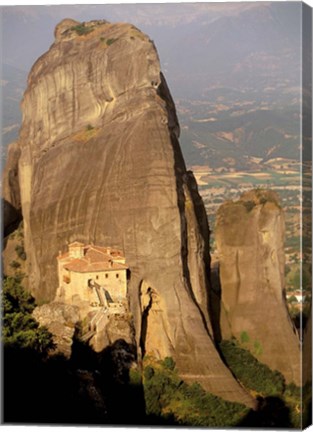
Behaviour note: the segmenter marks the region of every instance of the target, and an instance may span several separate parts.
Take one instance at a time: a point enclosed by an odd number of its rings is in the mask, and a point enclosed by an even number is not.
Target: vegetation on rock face
[[[246,201],[243,203],[248,212],[250,212],[256,205],[256,203],[252,201]]]
[[[16,239],[22,242],[24,241],[24,225],[22,220],[17,228],[17,229],[10,234],[9,238],[14,239]]]
[[[87,34],[93,31],[93,28],[88,27],[83,24],[79,24],[79,25],[74,26],[70,28],[70,30],[74,31],[80,36]]]
[[[293,383],[286,385],[284,393],[284,399],[287,405],[290,407],[291,413],[290,415],[292,424],[294,427],[300,429],[305,427],[310,424],[311,418],[310,419],[312,400],[311,401],[312,393],[311,383],[307,383],[302,389],[298,387]],[[302,407],[301,404],[301,399],[302,401]]]
[[[251,427],[251,425],[260,427],[265,426],[289,427],[300,428],[306,423],[309,415],[309,409],[311,402],[310,398],[311,392],[305,388],[311,386],[308,384],[302,389],[293,383],[286,385],[283,375],[277,371],[273,371],[267,366],[258,361],[250,352],[241,346],[235,340],[227,341],[225,340],[220,343],[220,349],[227,365],[235,376],[242,384],[245,387],[252,392],[258,394],[260,402],[259,410],[263,408],[264,412],[268,415],[268,424],[260,423],[259,414],[256,414],[254,419],[248,418],[246,425]],[[303,412],[301,409],[301,392],[303,396]],[[276,418],[272,418],[273,414],[277,409]]]
[[[188,426],[216,427],[221,426],[225,427],[238,424],[249,411],[246,407],[238,403],[234,403],[226,401],[207,392],[197,383],[189,385],[180,379],[175,369],[175,362],[169,356],[160,362],[148,357],[145,359],[144,372],[144,391],[147,415],[151,417],[153,424],[153,419],[157,422],[165,424],[177,424]]]
[[[254,189],[249,191],[242,194],[241,199],[242,200],[244,201],[244,205],[251,207],[251,206],[254,207],[256,205],[263,205],[270,202],[274,204],[278,207],[280,207],[279,202],[279,198],[278,194],[274,191],[269,189],[261,188],[256,188]]]
[[[24,243],[22,241],[21,244],[17,244],[15,248],[15,250],[18,256],[21,260],[25,261],[27,257],[26,254],[24,247]]]
[[[111,45],[118,40],[117,38],[109,38],[106,42],[109,47]]]
[[[17,269],[21,267],[21,265],[18,261],[14,260],[10,263],[10,265],[13,269]]]
[[[108,46],[112,45],[112,44],[118,40],[118,38],[112,38],[106,39],[106,38],[102,36],[101,38],[100,36],[100,41],[105,43]]]
[[[24,245],[24,233],[23,222],[21,222],[17,228],[9,235],[7,239],[6,254],[6,258],[4,262],[4,269],[8,276],[17,276],[19,279],[25,270],[25,264],[27,257]]]
[[[162,360],[162,364],[164,367],[165,368],[169,370],[174,371],[176,365],[172,357],[165,357],[163,361]]]
[[[247,343],[250,341],[250,338],[247,332],[246,331],[242,331],[240,335],[240,340],[242,344]]]
[[[284,385],[284,378],[279,372],[273,371],[267,366],[258,361],[248,350],[241,347],[236,341],[221,341],[220,348],[227,364],[233,373],[245,387],[258,393],[263,396],[281,395],[283,393]]]
[[[264,204],[268,202],[271,202],[279,206],[279,199],[278,194],[274,191],[269,189],[257,188],[255,191],[256,195],[259,200],[260,204]]]

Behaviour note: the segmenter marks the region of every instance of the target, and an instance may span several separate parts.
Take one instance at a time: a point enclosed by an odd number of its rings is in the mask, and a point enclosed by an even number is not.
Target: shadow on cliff
[[[3,246],[3,250],[5,247],[6,241],[6,237],[10,235],[13,231],[15,231],[19,224],[22,220],[22,216],[21,211],[17,209],[9,202],[3,198],[2,197],[1,202],[3,222],[2,228],[3,230],[2,235],[3,233],[3,239],[4,243]]]
[[[216,266],[211,268],[210,276],[211,288],[209,292],[209,309],[214,338],[217,343],[221,342],[222,338],[221,327],[221,302],[222,304],[221,295],[221,286],[220,279],[219,268],[220,267]]]
[[[258,406],[257,410],[250,410],[246,416],[237,426],[241,427],[256,428],[292,428],[296,427],[292,424],[291,413],[289,408],[282,399],[278,397],[271,396],[266,398],[259,397],[257,398],[258,402]]]
[[[23,424],[61,424],[86,425],[117,424],[139,425],[145,423],[145,409],[143,388],[140,380],[135,382],[131,378],[130,369],[136,354],[134,347],[123,340],[118,340],[99,353],[94,352],[86,343],[75,340],[72,349],[72,357],[68,359],[61,355],[56,355],[44,360],[37,352],[13,347],[7,347],[3,349],[3,402],[2,421],[6,423]]]
[[[110,424],[123,425],[138,425],[144,423],[145,411],[145,407],[143,386],[141,380],[141,374],[137,370],[132,368],[136,361],[136,355],[137,351],[135,346],[128,343],[123,339],[119,339],[99,353],[98,358],[98,370],[99,372],[97,380],[101,392],[106,404],[108,414],[107,419]]]
[[[99,353],[95,352],[85,343],[75,339],[70,360],[58,354],[45,360],[36,352],[29,350],[23,350],[12,347],[3,349],[3,402],[2,421],[6,423],[21,424],[95,425],[184,426],[176,422],[174,416],[166,417],[155,415],[146,415],[143,389],[140,372],[132,367],[137,356],[134,347],[121,338]],[[283,400],[278,397],[258,398],[258,407],[256,411],[250,410],[237,426],[251,428],[292,428],[291,413]]]

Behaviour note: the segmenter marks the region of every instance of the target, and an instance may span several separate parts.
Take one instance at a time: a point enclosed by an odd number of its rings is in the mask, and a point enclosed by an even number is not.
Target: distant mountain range
[[[182,130],[181,143],[185,157],[190,165],[208,165],[214,168],[221,167],[249,170],[262,170],[262,164],[272,158],[282,157],[292,159],[299,159],[300,145],[299,96],[296,92],[279,97],[277,89],[273,88],[268,90],[261,99],[259,93],[233,92],[223,89],[208,91],[208,98],[206,103],[202,99],[197,101],[179,100],[178,109]],[[288,107],[284,101],[290,99]],[[257,165],[255,159],[259,159]],[[294,101],[290,100],[293,95]]]
[[[16,137],[21,118],[18,105],[25,83],[26,73],[34,62],[52,44],[54,27],[64,16],[83,21],[91,19],[107,19],[111,21],[128,21],[138,26],[154,40],[160,56],[162,67],[177,106],[182,131],[181,142],[188,165],[207,164],[214,166],[228,165],[227,159],[235,159],[235,166],[251,170],[251,165],[245,162],[251,157],[264,158],[283,156],[298,159],[299,139],[301,2],[254,2],[250,3],[200,3],[170,4],[37,6],[3,7],[3,70],[2,83],[4,108],[3,113],[3,139],[4,145]]]

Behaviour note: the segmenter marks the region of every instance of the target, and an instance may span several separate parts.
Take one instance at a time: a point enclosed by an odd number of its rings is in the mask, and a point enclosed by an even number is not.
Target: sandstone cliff
[[[242,389],[222,362],[213,344],[208,316],[207,273],[209,265],[208,249],[208,228],[204,208],[191,173],[187,173],[178,142],[179,129],[173,101],[161,72],[158,56],[153,43],[148,37],[129,24],[113,24],[97,21],[81,24],[71,20],[64,20],[56,27],[54,44],[34,65],[29,75],[27,88],[22,102],[23,120],[18,143],[20,154],[18,165],[19,190],[23,215],[30,287],[38,300],[53,300],[58,285],[56,256],[59,250],[64,250],[67,242],[78,241],[123,249],[131,274],[129,289],[129,301],[134,320],[137,346],[145,353],[150,353],[158,357],[173,356],[183,379],[199,381],[208,390],[227,399],[253,405],[252,399]]]
[[[284,215],[275,193],[268,191],[256,190],[244,194],[239,201],[226,203],[221,206],[218,212],[216,227],[216,239],[220,262],[221,301],[220,330],[223,338],[227,339],[234,336],[240,341],[261,361],[266,364],[272,369],[280,371],[285,377],[288,382],[293,382],[300,385],[300,352],[299,341],[288,314],[287,308],[284,296],[284,238],[285,234]]]

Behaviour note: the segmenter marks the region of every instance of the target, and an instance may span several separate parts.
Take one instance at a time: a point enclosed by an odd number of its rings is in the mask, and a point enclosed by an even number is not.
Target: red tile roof
[[[83,251],[84,255],[83,258],[75,258],[71,259],[68,252],[58,256],[58,260],[65,261],[64,268],[71,271],[80,272],[89,272],[123,270],[128,269],[127,265],[113,261],[119,259],[125,259],[122,251],[108,247],[103,247],[91,245],[85,246],[81,243],[77,242],[72,243],[76,245],[84,246]]]
[[[70,262],[64,265],[64,268],[70,271],[79,272],[79,273],[94,272],[108,271],[125,270],[128,268],[126,265],[118,263],[110,262],[91,262],[85,259],[75,259]]]
[[[105,261],[107,262],[111,260],[109,259],[112,259],[110,255],[99,252],[96,250],[91,248],[87,250],[84,255],[86,259],[92,262],[98,262]]]

